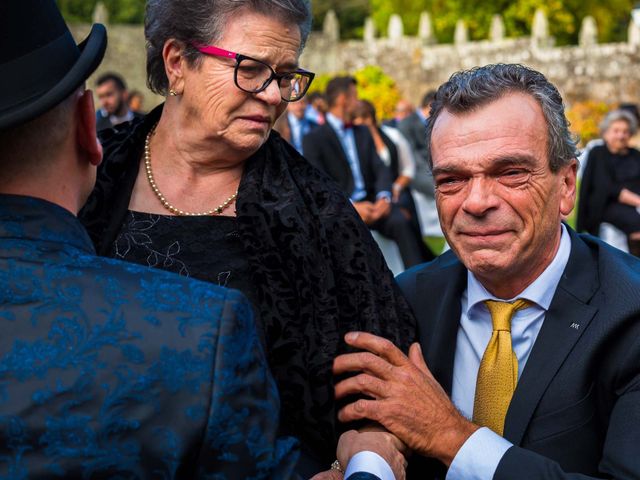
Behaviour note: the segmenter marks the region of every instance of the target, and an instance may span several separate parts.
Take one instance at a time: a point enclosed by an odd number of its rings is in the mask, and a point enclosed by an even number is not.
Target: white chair
[[[371,234],[378,244],[382,252],[388,267],[395,276],[401,273],[405,270],[404,266],[397,244],[392,240],[384,236],[377,231],[371,230]]]
[[[623,251],[629,253],[627,237],[625,233],[616,227],[611,224],[607,223],[601,223],[599,230],[599,238],[610,245]]]

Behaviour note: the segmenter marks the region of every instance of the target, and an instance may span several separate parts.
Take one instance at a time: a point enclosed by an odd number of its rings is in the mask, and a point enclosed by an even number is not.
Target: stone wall
[[[541,71],[557,85],[568,102],[590,99],[611,103],[640,101],[640,28],[631,21],[628,41],[623,43],[597,44],[597,28],[591,16],[584,19],[580,35],[580,46],[554,47],[545,16],[539,10],[532,21],[532,37],[513,39],[504,37],[504,26],[499,15],[493,19],[489,40],[469,42],[465,25],[462,21],[457,24],[454,44],[436,44],[429,14],[424,13],[421,17],[418,37],[404,36],[401,18],[396,15],[391,17],[388,37],[377,37],[371,19],[366,20],[364,40],[341,41],[339,37],[339,25],[334,13],[327,14],[322,32],[312,32],[300,62],[302,66],[319,74],[347,72],[372,64],[379,65],[396,80],[404,96],[417,103],[424,92],[441,84],[455,71],[489,63],[523,63]],[[122,73],[131,88],[145,92],[145,104],[148,109],[163,100],[146,89],[144,36],[142,26],[109,25],[105,12],[98,8],[94,20],[108,25],[109,45],[104,62],[89,83],[92,87],[95,76],[107,70]],[[72,25],[72,31],[78,39],[84,38],[89,30],[89,25]]]
[[[454,44],[435,45],[429,14],[422,14],[418,36],[410,37],[403,34],[402,22],[398,16],[392,16],[386,38],[375,37],[372,21],[365,22],[365,39],[361,41],[340,41],[339,26],[333,15],[328,15],[323,31],[311,35],[301,61],[303,66],[317,73],[329,73],[351,71],[372,64],[379,65],[396,80],[402,93],[416,103],[427,89],[436,88],[456,71],[492,63],[522,63],[543,72],[559,89],[568,102],[590,99],[611,103],[640,101],[640,29],[632,21],[629,27],[629,40],[623,43],[598,44],[596,24],[590,16],[584,19],[580,36],[580,46],[553,47],[553,39],[549,36],[547,20],[540,10],[534,18],[531,37],[513,39],[504,37],[504,26],[499,16],[494,17],[491,29],[491,38],[487,40],[470,42],[463,22],[458,22]]]

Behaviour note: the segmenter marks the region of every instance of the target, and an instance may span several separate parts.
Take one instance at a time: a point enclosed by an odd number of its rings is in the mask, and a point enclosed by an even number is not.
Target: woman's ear
[[[186,67],[186,60],[184,55],[185,47],[183,43],[175,39],[170,38],[166,41],[163,48],[162,54],[164,62],[166,77],[167,75],[169,89],[180,95],[184,89],[184,71]]]

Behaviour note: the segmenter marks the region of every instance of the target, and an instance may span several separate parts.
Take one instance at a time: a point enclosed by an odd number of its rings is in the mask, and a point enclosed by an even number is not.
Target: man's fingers
[[[361,374],[341,381],[335,385],[335,394],[336,398],[341,398],[345,396],[360,393],[376,399],[384,398],[385,392],[387,390],[384,382],[373,376],[366,374]]]
[[[365,332],[350,332],[345,335],[345,342],[354,347],[371,352],[386,360],[393,365],[400,366],[406,364],[408,359],[392,342],[384,338]]]
[[[419,343],[414,343],[410,346],[409,353],[409,358],[412,363],[420,370],[427,375],[431,375],[431,374],[425,362],[423,354]]]
[[[364,419],[369,419],[374,421],[378,421],[380,405],[379,406],[380,401],[368,400],[364,399],[360,399],[342,408],[338,413],[338,419],[344,423]]]
[[[381,358],[369,352],[358,352],[356,353],[346,354],[340,355],[334,360],[333,369],[334,374],[340,374],[350,372],[365,372],[379,378],[386,379],[394,366]]]

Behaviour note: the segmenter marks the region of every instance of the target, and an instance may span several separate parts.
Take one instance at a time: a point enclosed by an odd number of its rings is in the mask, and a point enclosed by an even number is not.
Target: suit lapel
[[[340,166],[341,174],[342,177],[347,179],[348,188],[352,191],[354,186],[353,176],[346,153],[338,136],[332,126],[327,123],[318,128],[323,128],[327,130],[326,136],[330,148],[340,160],[334,163]]]
[[[451,395],[456,342],[461,310],[460,298],[466,286],[467,280],[466,270],[452,252],[444,253],[439,262],[446,258],[442,268],[431,270],[418,274],[416,278],[416,298],[414,304],[414,313],[418,321],[419,337],[427,365],[447,394]]]
[[[570,230],[571,242],[571,255],[524,370],[519,381],[507,414],[505,424],[504,437],[518,446],[521,442],[535,410],[547,388],[573,348],[597,312],[597,308],[587,304],[597,289],[599,284],[597,264],[586,245],[574,232]]]

